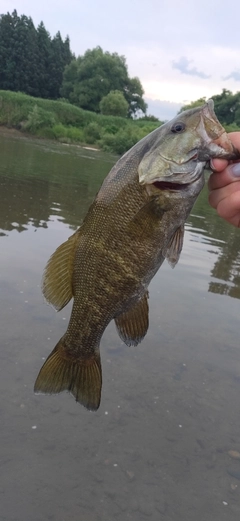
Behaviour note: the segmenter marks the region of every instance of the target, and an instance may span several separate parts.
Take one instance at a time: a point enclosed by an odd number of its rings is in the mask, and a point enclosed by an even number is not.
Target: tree
[[[32,19],[23,15],[19,17],[15,9],[12,14],[2,15],[0,19],[0,88],[8,90],[21,91],[31,94],[36,86],[36,74],[37,70],[35,57],[36,49],[36,33]]]
[[[205,104],[206,102],[206,97],[201,97],[203,98],[200,98],[195,101],[191,102],[188,104],[182,106],[179,112],[180,114],[183,111],[191,109]]]
[[[0,19],[0,88],[8,90],[11,89],[11,82],[14,71],[15,64],[12,56],[14,45],[14,32],[17,21],[17,13],[14,9],[12,16],[8,13],[6,15],[2,15]]]
[[[60,32],[58,31],[51,41],[51,44],[48,67],[51,78],[49,85],[49,91],[48,98],[55,99],[59,98],[61,85],[62,85],[64,68],[73,60],[73,56],[70,49],[70,42],[68,36],[63,42]]]
[[[125,97],[129,104],[129,107],[128,112],[130,117],[135,116],[141,114],[141,113],[146,114],[147,106],[148,105],[144,102],[143,97],[144,91],[140,81],[137,77],[135,77],[131,79],[129,77],[127,84],[124,89],[124,91]]]
[[[240,123],[240,92],[234,94],[230,91],[226,89],[223,89],[221,94],[212,96],[214,103],[214,107],[216,114],[222,124],[229,125],[236,123]]]
[[[49,90],[51,78],[50,60],[51,54],[51,38],[49,33],[46,29],[42,21],[37,28],[38,55],[38,79],[40,95],[43,98],[49,98]]]
[[[18,16],[16,9],[12,14],[8,13],[0,16],[0,89],[16,91],[20,91],[33,96],[57,99],[60,94],[60,87],[62,83],[63,73],[65,67],[74,57],[70,49],[69,37],[63,42],[59,31],[52,40],[42,21],[36,30],[31,18],[24,15]]]
[[[116,91],[111,91],[106,95],[108,96],[104,96],[100,102],[100,110],[102,114],[107,115],[126,117],[128,113],[128,110],[129,106],[122,92],[115,90]]]
[[[156,116],[149,114],[144,116],[138,119],[141,121],[145,121],[158,122],[162,124],[162,122],[160,122],[159,118],[156,117]]]
[[[224,88],[221,93],[217,95],[213,95],[212,98],[214,102],[214,109],[217,116],[219,120],[222,124],[226,126],[233,125],[240,126],[240,92],[237,92],[234,94],[230,91]],[[181,108],[180,113],[184,110],[196,107],[206,103],[206,98],[204,97],[185,105]]]
[[[87,50],[83,56],[79,56],[76,61],[70,63],[65,69],[61,91],[61,95],[72,103],[84,109],[96,112],[100,112],[100,101],[112,91],[118,91],[122,92],[129,106],[129,115],[131,116],[139,110],[145,113],[147,107],[142,97],[143,91],[139,78],[129,79],[125,56],[120,56],[116,53],[103,52],[100,46],[91,50]]]

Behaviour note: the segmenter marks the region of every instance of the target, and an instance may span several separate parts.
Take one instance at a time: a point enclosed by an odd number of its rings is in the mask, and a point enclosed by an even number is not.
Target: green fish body
[[[212,157],[235,158],[236,152],[213,112],[211,99],[206,105],[181,113],[173,120],[163,125],[141,140],[117,162],[104,181],[80,228],[53,253],[46,267],[43,280],[43,292],[46,298],[59,311],[73,298],[73,307],[67,330],[42,367],[35,383],[35,393],[58,393],[64,390],[70,391],[79,402],[89,409],[96,410],[100,404],[102,377],[99,348],[102,335],[109,322],[114,319],[120,337],[128,345],[137,345],[144,337],[148,329],[148,285],[165,259],[174,267],[178,261],[183,244],[184,224],[198,195],[204,184],[204,166]]]

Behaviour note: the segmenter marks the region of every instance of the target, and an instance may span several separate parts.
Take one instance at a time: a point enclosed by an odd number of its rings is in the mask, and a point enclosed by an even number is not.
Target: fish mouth
[[[183,184],[179,183],[164,181],[156,181],[151,184],[159,190],[166,190],[179,191],[187,189],[194,181],[192,182]]]
[[[186,192],[190,189],[191,191],[193,186],[198,185],[201,179],[204,179],[203,173],[206,165],[206,161],[202,162],[198,162],[193,170],[186,172],[177,171],[173,172],[172,176],[155,177],[151,184],[153,188],[162,191],[181,192]]]

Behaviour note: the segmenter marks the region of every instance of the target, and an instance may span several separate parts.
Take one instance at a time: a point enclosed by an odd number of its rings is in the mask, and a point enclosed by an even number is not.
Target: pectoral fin
[[[174,268],[178,261],[182,250],[184,234],[184,225],[181,225],[176,231],[169,242],[165,251],[163,251],[163,255],[167,260],[171,266],[173,268]]]
[[[143,339],[147,332],[149,323],[148,315],[149,310],[148,305],[148,292],[146,292],[140,301],[139,301],[133,306],[128,310],[115,318],[115,323],[120,337],[126,345],[137,345]]]
[[[76,232],[65,242],[59,246],[50,258],[46,266],[43,277],[42,286],[42,290],[45,298],[50,303],[59,311],[70,301],[73,296],[72,287],[72,281],[73,267],[79,233]]]

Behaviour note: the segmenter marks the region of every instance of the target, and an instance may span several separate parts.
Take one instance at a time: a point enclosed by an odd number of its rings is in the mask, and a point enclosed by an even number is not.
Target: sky
[[[172,119],[182,105],[204,96],[208,98],[221,92],[223,88],[236,92],[240,89],[240,0],[234,0],[161,0],[122,0],[117,2],[113,0],[44,0],[40,2],[31,0],[0,0],[0,14],[11,13],[15,8],[19,15],[31,16],[36,27],[42,21],[53,38],[59,29],[63,38],[69,35],[71,50],[77,55],[83,55],[86,50],[99,46],[105,51],[115,52],[126,57],[130,77],[139,77],[145,91],[144,98],[148,105],[148,114],[152,114],[163,120]]]

